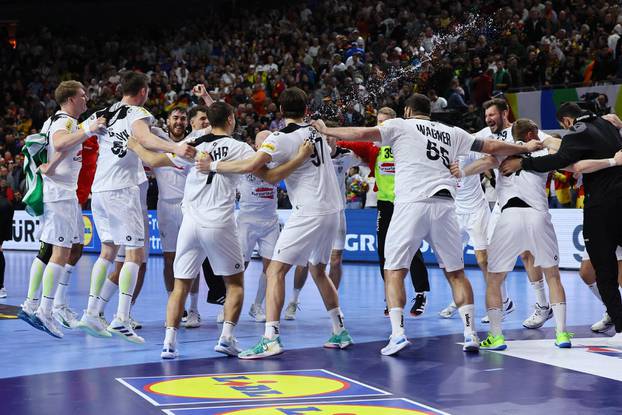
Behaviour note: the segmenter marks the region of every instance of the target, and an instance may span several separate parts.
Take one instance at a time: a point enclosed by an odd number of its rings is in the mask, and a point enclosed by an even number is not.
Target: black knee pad
[[[40,245],[39,251],[37,255],[37,258],[41,260],[43,263],[47,265],[50,259],[52,254],[52,250],[53,246],[49,243],[41,242]]]

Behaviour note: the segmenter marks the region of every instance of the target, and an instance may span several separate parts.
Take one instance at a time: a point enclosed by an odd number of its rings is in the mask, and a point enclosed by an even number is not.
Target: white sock
[[[190,312],[194,312],[198,314],[198,292],[196,293],[190,293],[190,306],[188,311]]]
[[[394,338],[401,335],[405,335],[403,316],[403,308],[389,308],[389,314],[392,330],[391,336]]]
[[[331,319],[333,334],[338,334],[345,329],[343,318],[343,315],[339,307],[337,307],[328,311],[328,313]]]
[[[40,307],[39,305],[39,309],[45,313],[51,312],[52,307],[54,299],[54,289],[56,282],[60,277],[64,269],[62,265],[56,264],[52,262],[48,262],[43,274],[42,284],[43,286]]]
[[[236,324],[230,321],[226,321],[223,323],[222,334],[221,332],[221,337],[231,338],[233,335],[233,331],[236,325]]]
[[[267,339],[271,340],[278,336],[279,334],[279,322],[277,321],[267,321],[265,324],[265,328],[264,335]]]
[[[96,311],[97,314],[100,314],[104,312],[106,306],[112,297],[116,292],[119,286],[107,278],[104,283],[98,297],[98,301]]]
[[[502,304],[503,302],[504,306],[508,299],[507,289],[506,286],[506,282],[505,281],[501,284],[501,288]]]
[[[566,303],[557,303],[551,304],[556,324],[556,332],[562,332],[566,331]]]
[[[140,265],[130,262],[125,262],[120,272],[119,281],[119,302],[116,316],[123,321],[127,321],[129,317],[131,302],[139,271]]]
[[[475,326],[475,321],[474,314],[475,316],[474,308],[474,304],[467,304],[458,308],[459,313],[462,319],[464,327],[464,336],[470,336],[476,333]]]
[[[596,282],[593,283],[588,285],[588,287],[595,297],[602,303],[602,299],[599,291]]]
[[[291,302],[294,303],[298,303],[299,297],[301,290],[302,289],[294,289],[293,292],[293,296]]]
[[[165,335],[164,344],[165,345],[175,346],[176,344],[177,329],[173,327],[166,327],[166,331]]]
[[[257,306],[261,306],[264,300],[266,293],[267,282],[267,278],[265,273],[262,273],[260,277],[258,282],[258,286],[255,301],[255,305]]]
[[[531,282],[532,288],[534,289],[536,297],[536,303],[542,308],[547,308],[549,307],[549,303],[547,299],[543,280],[542,280],[535,282]]]
[[[91,276],[89,297],[87,309],[87,313],[91,315],[96,315],[97,303],[98,303],[97,298],[99,296],[102,286],[107,278],[109,269],[112,264],[110,261],[99,257],[92,268]]]
[[[497,336],[502,334],[502,330],[501,326],[503,315],[502,310],[497,308],[487,309],[487,313],[490,321],[490,332],[493,336]]]
[[[53,306],[56,308],[66,304],[66,294],[71,276],[75,266],[69,264],[65,264],[64,271],[59,278],[58,283],[56,290],[54,302]]]

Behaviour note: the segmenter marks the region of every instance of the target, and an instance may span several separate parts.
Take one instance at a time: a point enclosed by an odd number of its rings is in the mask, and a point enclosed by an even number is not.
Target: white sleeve
[[[168,135],[162,128],[154,126],[151,126],[150,129],[151,133],[156,136],[164,140],[167,140],[168,142],[169,138]]]
[[[397,119],[390,119],[385,121],[380,124],[379,128],[381,136],[382,141],[382,145],[392,146],[395,139],[398,136],[400,129],[401,120],[396,118]]]
[[[53,122],[50,127],[49,132],[49,139],[52,139],[55,133],[59,131],[63,131],[69,133],[73,132],[77,127],[77,121],[70,117],[61,117]]]
[[[454,127],[454,130],[456,142],[456,156],[468,155],[476,138],[464,130],[458,127]]]
[[[277,136],[273,133],[264,141],[258,151],[264,152],[272,157],[272,161],[277,165],[282,164],[289,160],[290,156],[290,152],[288,151],[286,143],[282,140],[277,140]]]
[[[155,121],[155,119],[151,113],[142,107],[135,106],[131,106],[128,110],[127,114],[129,126],[133,126],[135,122],[139,120],[144,120],[150,127]]]
[[[246,143],[232,139],[230,140],[234,143],[230,146],[233,147],[229,157],[227,157],[227,160],[236,160],[249,158],[255,155],[257,153]]]

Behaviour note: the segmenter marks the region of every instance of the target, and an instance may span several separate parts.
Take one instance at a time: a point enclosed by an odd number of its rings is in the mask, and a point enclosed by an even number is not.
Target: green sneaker
[[[556,333],[556,337],[555,346],[556,346],[560,348],[571,348],[571,338],[574,337],[574,333],[567,332],[563,331],[565,332],[558,332]]]
[[[284,351],[280,338],[280,336],[276,336],[275,338],[271,340],[267,338],[262,336],[259,342],[253,347],[249,349],[245,350],[238,354],[238,358],[243,359],[259,359],[280,354]]]
[[[488,337],[480,343],[480,350],[505,350],[507,347],[504,336],[502,335],[494,336],[490,333],[488,333]]]
[[[325,348],[344,349],[353,344],[353,340],[349,334],[347,330],[343,329],[339,334],[333,334],[330,338],[324,345]]]

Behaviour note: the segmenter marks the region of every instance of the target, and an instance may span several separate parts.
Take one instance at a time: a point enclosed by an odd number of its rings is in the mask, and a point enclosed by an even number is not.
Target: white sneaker
[[[614,324],[611,318],[608,314],[609,313],[605,312],[602,319],[591,326],[591,330],[594,332],[599,333],[603,333],[607,332],[610,328],[614,326]]]
[[[102,327],[107,328],[109,324],[109,323],[106,318],[104,313],[102,311],[98,316],[98,318],[102,326]]]
[[[26,299],[22,305],[21,304],[21,309],[18,313],[17,317],[30,325],[35,328],[40,330],[42,329],[39,324],[39,320],[36,318],[35,314],[37,310],[38,306],[37,302]]]
[[[503,310],[502,321],[504,321],[506,316],[516,310],[514,303],[509,297],[505,300],[507,301],[503,303]],[[488,324],[490,323],[489,319],[487,314],[481,319],[481,323]]]
[[[233,336],[228,338],[221,336],[218,341],[217,345],[214,347],[214,351],[231,356],[237,357],[242,350],[239,346],[237,339]]]
[[[224,309],[218,313],[216,320],[217,324],[223,324],[224,320]]]
[[[615,335],[608,339],[608,344],[613,347],[620,348],[622,348],[622,333],[616,333]]]
[[[4,287],[2,288],[0,288],[0,299],[5,298],[7,298],[8,294],[6,288]]]
[[[40,325],[42,330],[47,333],[56,338],[63,338],[64,334],[58,326],[56,321],[53,316],[51,311],[46,313],[39,309],[35,313],[35,317]]]
[[[129,321],[131,326],[133,330],[138,330],[143,328],[142,323],[132,318],[134,317],[130,316],[129,317]]]
[[[188,314],[188,316],[185,323],[182,323],[182,326],[186,328],[196,328],[200,327],[201,323],[200,313],[196,312],[197,311],[190,310]]]
[[[249,311],[249,315],[253,318],[255,322],[262,323],[266,321],[266,316],[264,311],[261,305],[252,304],[250,309]]]
[[[81,318],[76,327],[84,331],[88,334],[95,337],[106,338],[112,337],[112,334],[107,331],[105,325],[103,325],[99,315],[91,315],[85,310]]]
[[[285,317],[284,315],[285,320],[295,320],[296,316],[296,312],[300,309],[299,302],[290,302],[287,307],[285,313]]]
[[[107,328],[106,330],[110,333],[114,335],[118,336],[129,342],[140,344],[144,343],[144,339],[136,334],[132,328],[129,319],[124,321],[119,318],[115,316],[115,317]]]
[[[463,347],[463,351],[466,352],[478,352],[480,348],[480,342],[478,336],[474,333],[468,336],[465,336]]]
[[[164,359],[168,360],[178,358],[179,354],[178,350],[175,344],[164,344],[163,347],[161,354],[161,358]]]
[[[72,329],[76,328],[79,322],[77,314],[65,305],[60,305],[62,306],[54,307],[52,313],[54,317],[58,322],[60,324],[64,327],[68,329]]]
[[[385,347],[381,349],[381,354],[386,356],[393,355],[411,344],[408,340],[405,335],[401,335],[394,338],[390,335],[389,342]]]
[[[447,319],[451,318],[455,314],[457,310],[457,306],[453,302],[450,304],[445,308],[439,312],[439,316],[442,318],[446,318]]]
[[[553,311],[551,307],[542,307],[536,303],[533,314],[523,322],[523,327],[530,329],[536,329],[542,327],[545,323],[545,322],[553,317]]]

